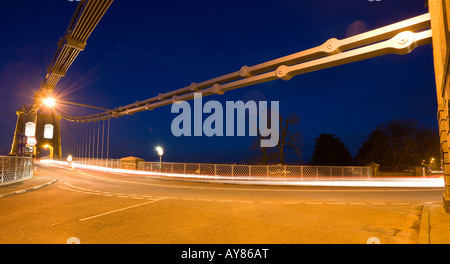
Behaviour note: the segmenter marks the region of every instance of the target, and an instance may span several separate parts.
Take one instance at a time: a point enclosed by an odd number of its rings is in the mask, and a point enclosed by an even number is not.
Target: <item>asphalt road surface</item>
[[[55,184],[31,192],[0,198],[0,243],[41,243],[64,244],[70,238],[85,244],[108,243],[141,243],[164,244],[173,243],[204,244],[239,244],[243,243],[258,244],[340,243],[365,244],[369,238],[377,238],[382,243],[418,243],[421,210],[424,203],[439,202],[442,198],[442,188],[379,188],[357,187],[296,187],[245,185],[173,181],[80,169],[71,169],[40,164],[35,174],[59,178]]]

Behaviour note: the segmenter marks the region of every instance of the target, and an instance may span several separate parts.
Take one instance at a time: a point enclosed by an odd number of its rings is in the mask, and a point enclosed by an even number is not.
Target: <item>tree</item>
[[[310,165],[327,165],[335,166],[352,165],[353,161],[352,157],[349,151],[339,137],[338,137],[333,134],[320,134],[318,138],[314,139],[316,140],[315,146],[311,160]]]
[[[279,120],[279,140],[277,146],[273,148],[264,148],[259,145],[260,140],[264,138],[258,132],[258,140],[255,141],[251,149],[254,150],[258,150],[259,153],[256,158],[256,162],[260,164],[268,164],[272,163],[285,164],[286,162],[286,158],[292,157],[293,159],[298,161],[301,157],[301,140],[302,136],[298,128],[299,123],[299,117],[292,112],[289,117],[285,118],[280,115]],[[268,115],[270,115],[270,111],[268,111]]]
[[[362,144],[356,157],[355,162],[360,165],[365,165],[371,162],[376,162],[382,167],[388,167],[395,168],[420,166],[423,160],[428,161],[432,158],[440,161],[440,144],[438,130],[418,125],[417,121],[413,120],[395,120],[379,126],[371,133],[366,141]]]
[[[251,150],[256,152],[256,155],[249,160],[252,163],[260,164],[264,165],[271,164],[275,164],[279,163],[279,161],[278,157],[279,153],[276,148],[271,148],[261,147],[260,145],[259,136],[258,139],[254,141]]]
[[[362,165],[366,165],[372,162],[375,162],[379,164],[383,164],[387,165],[390,159],[386,158],[387,149],[388,149],[387,141],[382,131],[376,128],[369,136],[367,140],[361,146],[358,153],[355,158],[355,164]]]
[[[285,165],[285,160],[286,148],[292,150],[295,155],[300,159],[300,154],[301,136],[300,132],[295,127],[299,124],[299,120],[298,116],[292,113],[288,118],[284,118],[280,115],[280,122],[279,120],[280,128],[280,137],[279,142],[277,146],[279,153],[279,159],[281,164]]]

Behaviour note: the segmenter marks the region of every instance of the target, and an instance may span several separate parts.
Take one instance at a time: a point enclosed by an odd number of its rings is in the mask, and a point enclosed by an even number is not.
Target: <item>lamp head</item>
[[[48,97],[44,99],[43,102],[46,106],[50,107],[54,107],[56,103],[56,100],[54,98]]]

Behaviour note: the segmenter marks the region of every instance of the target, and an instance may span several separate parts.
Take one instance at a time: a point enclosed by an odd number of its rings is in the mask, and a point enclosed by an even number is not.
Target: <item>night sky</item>
[[[367,0],[340,1],[334,0],[230,1],[155,1],[115,0],[88,40],[86,48],[78,57],[58,84],[55,95],[62,99],[111,109],[145,99],[198,82],[239,70],[244,65],[250,66],[320,45],[332,37],[340,39],[429,12],[422,0],[383,0],[374,3]],[[414,118],[427,127],[437,127],[435,85],[431,45],[418,47],[409,55],[390,55],[297,76],[288,81],[280,80],[230,91],[221,96],[216,95],[205,97],[202,101],[251,100],[279,101],[281,115],[296,114],[300,120],[299,129],[302,135],[302,162],[307,163],[311,157],[316,137],[323,132],[338,135],[354,156],[371,131],[380,124],[396,119]],[[14,1],[2,1],[0,20],[2,30],[0,56],[0,154],[7,155],[11,146],[16,120],[15,111],[25,104],[30,104],[34,93],[39,87],[56,50],[59,38],[63,36],[78,3],[65,0],[18,0]],[[255,137],[174,137],[171,132],[171,121],[178,115],[170,113],[170,105],[134,115],[111,120],[110,157],[118,158],[132,155],[151,161],[159,159],[154,148],[159,144],[165,148],[163,160],[181,162],[245,162],[256,154],[250,150]],[[67,155],[73,146],[72,138],[77,130],[73,124],[62,120],[63,153]],[[94,113],[90,110],[72,107],[63,109],[68,114],[74,115]]]

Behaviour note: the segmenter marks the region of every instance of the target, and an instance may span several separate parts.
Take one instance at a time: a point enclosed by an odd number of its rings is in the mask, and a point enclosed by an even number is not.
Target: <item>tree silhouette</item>
[[[280,115],[279,122],[279,140],[277,146],[272,148],[264,148],[259,145],[261,139],[265,139],[258,133],[258,139],[255,140],[251,149],[254,150],[258,150],[259,154],[256,156],[254,161],[259,164],[286,164],[286,157],[292,157],[294,160],[299,161],[301,157],[301,140],[302,136],[298,128],[299,122],[299,117],[292,112],[286,119]],[[270,117],[270,108],[268,114]],[[269,118],[268,120],[270,126],[271,126]]]
[[[292,113],[288,118],[284,118],[280,115],[280,137],[279,142],[277,146],[279,154],[280,163],[284,165],[285,163],[286,148],[290,149],[299,159],[300,157],[301,134],[295,126],[299,125],[299,120],[298,116]]]
[[[338,137],[333,134],[320,134],[318,138],[315,138],[316,142],[312,157],[310,163],[312,165],[324,165],[337,166],[352,165],[353,161],[352,157],[349,151],[339,137]]]
[[[390,122],[383,124],[378,127],[371,133],[366,141],[362,144],[356,157],[355,162],[360,165],[365,165],[371,162],[375,162],[381,165],[381,167],[388,167],[395,168],[420,166],[423,160],[428,161],[434,157],[438,162],[440,159],[440,144],[438,130],[425,127],[419,126],[415,120],[395,120]]]

